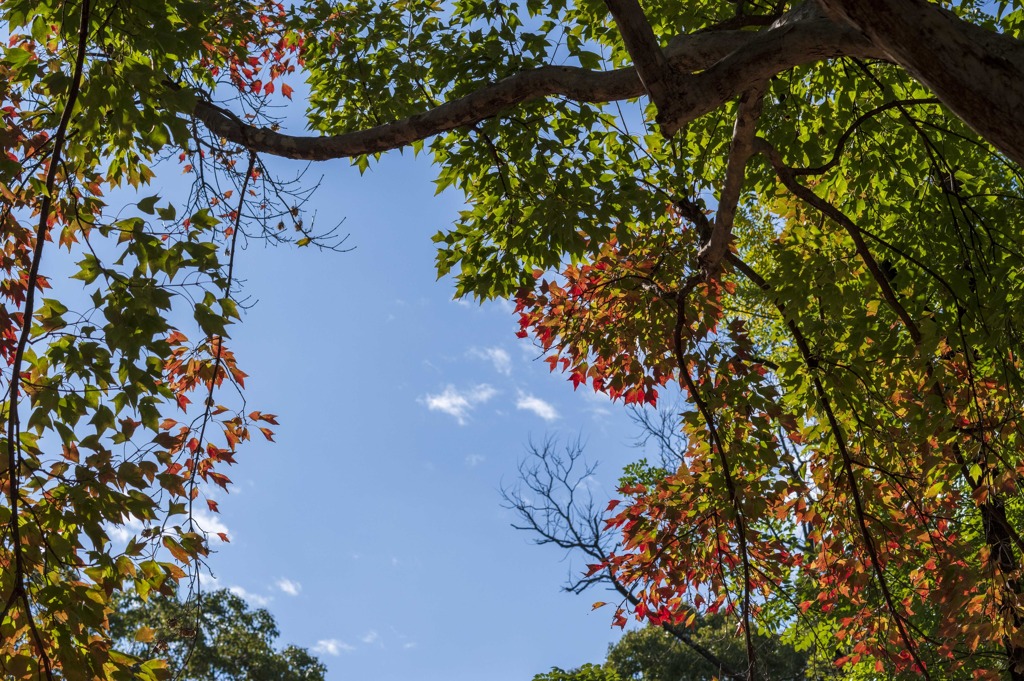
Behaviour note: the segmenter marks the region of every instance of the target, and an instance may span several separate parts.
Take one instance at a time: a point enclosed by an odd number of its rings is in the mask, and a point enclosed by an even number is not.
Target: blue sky
[[[514,338],[518,325],[510,304],[453,302],[451,280],[436,281],[430,235],[450,224],[462,201],[457,194],[434,196],[433,171],[426,159],[392,153],[363,176],[342,160],[313,167],[325,177],[310,206],[325,228],[343,219],[351,253],[327,253],[308,248],[273,248],[254,241],[238,255],[238,274],[253,305],[233,332],[233,348],[248,378],[247,398],[251,407],[280,415],[275,444],[258,439],[245,446],[229,473],[235,483],[230,495],[219,494],[220,516],[205,519],[207,531],[228,530],[231,544],[217,543],[210,563],[218,585],[230,587],[276,615],[284,642],[309,647],[329,666],[329,679],[416,680],[527,680],[553,666],[569,667],[603,659],[608,643],[617,639],[608,608],[591,612],[591,604],[607,594],[575,596],[559,591],[571,569],[583,567],[553,548],[532,546],[528,536],[511,528],[512,514],[501,507],[500,486],[514,483],[527,441],[553,435],[586,440],[588,457],[603,462],[593,486],[597,497],[609,498],[623,463],[640,456],[632,444],[637,433],[621,406],[583,389],[575,393],[563,374],[550,374],[531,342]],[[274,166],[287,174],[304,166],[277,161]]]
[[[526,681],[554,666],[568,668],[600,660],[621,632],[611,627],[612,608],[591,611],[593,601],[617,599],[599,590],[578,597],[561,591],[567,577],[586,566],[555,548],[534,546],[529,535],[511,528],[516,516],[501,505],[501,487],[514,485],[528,441],[583,439],[589,460],[602,463],[589,485],[602,508],[611,496],[623,465],[644,455],[633,445],[639,432],[622,406],[584,387],[575,392],[565,374],[551,374],[531,341],[515,338],[518,322],[511,303],[453,301],[454,282],[435,278],[433,234],[449,226],[464,203],[456,192],[435,196],[434,170],[426,157],[392,152],[362,175],[345,160],[316,164],[306,174],[312,184],[322,174],[322,183],[307,207],[324,230],[339,223],[351,252],[339,253],[250,242],[236,256],[236,293],[249,304],[241,323],[231,328],[231,347],[245,372],[248,408],[279,415],[274,444],[257,436],[239,451],[229,493],[214,492],[221,513],[202,512],[197,519],[208,533],[228,532],[230,544],[214,539],[206,588],[226,587],[273,613],[281,631],[279,643],[309,647],[328,667],[328,680],[405,681]],[[181,206],[188,186],[174,164],[165,164],[138,197],[121,191],[108,196],[111,212],[152,193]],[[78,255],[51,248],[42,266],[69,305],[86,304],[82,287],[65,279]],[[287,110],[286,129],[302,132],[302,85],[296,82],[295,104]],[[292,176],[307,164],[263,158],[282,177]]]

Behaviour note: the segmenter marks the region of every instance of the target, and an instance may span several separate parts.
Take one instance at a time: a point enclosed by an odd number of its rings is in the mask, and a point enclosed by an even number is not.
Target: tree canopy
[[[727,677],[726,668],[740,669],[745,663],[744,643],[724,617],[715,615],[693,627],[694,641],[706,647],[725,663],[722,668],[716,667],[660,627],[653,626],[627,631],[619,641],[609,646],[607,657],[602,665],[588,663],[569,671],[556,668],[534,677],[534,681],[708,681]],[[796,681],[816,676],[811,670],[805,670],[807,657],[776,641],[762,635],[756,643],[762,653],[758,659],[763,677],[782,681]]]
[[[1024,276],[1020,163],[1024,162],[1024,10],[1017,1],[840,0],[758,1],[514,0],[400,1],[6,0],[0,9],[9,37],[0,59],[1,192],[0,353],[6,361],[0,470],[0,667],[10,679],[166,678],[164,666],[114,648],[108,627],[113,594],[132,588],[142,597],[194,589],[208,541],[194,514],[208,486],[226,486],[237,447],[256,433],[271,438],[275,417],[247,406],[228,331],[240,319],[234,265],[238,236],[332,248],[338,241],[310,227],[302,211],[303,190],[265,172],[265,154],[312,161],[346,157],[363,169],[394,148],[429,153],[438,168],[437,186],[463,191],[467,204],[455,225],[436,236],[438,273],[455,275],[457,296],[515,298],[522,330],[572,382],[626,403],[654,405],[670,383],[686,396],[679,424],[685,444],[675,468],[634,469],[608,512],[621,545],[590,568],[629,588],[614,617],[684,628],[709,615],[728,617],[744,638],[746,679],[759,677],[755,637],[791,626],[804,633],[803,648],[829,652],[828,664],[856,677],[1024,678],[1021,376]],[[283,132],[271,106],[296,94],[302,77],[310,134]],[[194,180],[189,194],[162,198],[146,190],[157,171],[183,171]],[[71,282],[59,280],[46,264],[62,248],[78,262]],[[113,526],[142,527],[127,543],[114,540]]]
[[[156,656],[166,660],[171,677],[183,681],[323,681],[326,670],[323,664],[303,648],[288,646],[280,650],[274,647],[279,632],[273,616],[265,609],[251,609],[242,597],[224,588],[203,593],[187,604],[174,597],[154,597],[145,602],[133,594],[116,594],[113,600],[110,621],[110,633],[120,649],[141,659]]]

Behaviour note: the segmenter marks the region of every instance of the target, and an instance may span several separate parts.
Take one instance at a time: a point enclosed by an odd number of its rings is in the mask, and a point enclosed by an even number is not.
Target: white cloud
[[[110,538],[119,543],[126,543],[131,539],[139,534],[144,528],[142,522],[133,517],[129,517],[126,523],[116,525],[108,524],[107,531]]]
[[[488,384],[481,384],[461,392],[451,385],[446,386],[442,393],[435,395],[427,395],[421,400],[431,411],[440,411],[455,417],[460,426],[466,424],[469,412],[479,405],[485,403],[495,396],[498,392]]]
[[[297,596],[301,590],[301,584],[293,581],[286,578],[282,578],[276,582],[277,587],[283,592],[291,596]]]
[[[470,454],[465,457],[465,461],[468,466],[472,467],[476,467],[485,460],[485,456],[478,454]]]
[[[260,607],[264,607],[270,603],[271,599],[272,598],[250,592],[240,586],[230,586],[228,591],[244,599],[254,606]]]
[[[406,642],[408,643],[404,643],[402,647],[407,650],[415,648],[417,644],[414,642]]]
[[[520,392],[516,404],[516,409],[530,411],[546,421],[553,421],[559,418],[559,414],[553,405],[535,396]]]
[[[362,642],[367,645],[372,644],[379,639],[379,634],[375,630],[371,630],[361,638]]]
[[[322,640],[318,640],[312,649],[315,653],[337,656],[344,652],[350,652],[356,649],[355,647],[337,639],[326,639]]]
[[[485,306],[488,306],[492,308],[497,308],[498,312],[504,314],[514,314],[516,305],[511,300],[503,298],[498,298],[485,303]]]
[[[192,517],[199,529],[207,534],[210,542],[219,542],[223,541],[218,534],[222,533],[230,538],[230,533],[227,527],[218,516],[206,511],[195,509]]]
[[[474,357],[487,360],[491,362],[497,372],[507,376],[511,375],[512,367],[511,355],[503,349],[498,347],[491,347],[482,349],[474,348],[469,351],[469,354]]]

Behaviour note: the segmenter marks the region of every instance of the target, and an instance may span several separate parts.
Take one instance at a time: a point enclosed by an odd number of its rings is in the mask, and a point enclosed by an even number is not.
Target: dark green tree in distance
[[[533,681],[708,681],[728,678],[747,665],[744,637],[722,616],[709,616],[690,628],[691,639],[726,664],[718,669],[691,647],[659,626],[651,626],[626,632],[618,642],[609,646],[607,657],[603,664],[588,663],[568,671],[556,667],[546,673],[536,675]],[[779,681],[797,681],[805,679],[834,678],[838,672],[835,668],[826,674],[812,673],[807,668],[809,658],[785,643],[778,636],[757,635],[759,677]]]
[[[725,678],[724,670],[716,668],[702,656],[660,627],[649,627],[628,631],[619,642],[609,647],[605,668],[615,673],[619,678],[640,681],[708,681]],[[760,667],[760,677],[774,681],[791,681],[817,677],[806,673],[808,657],[782,641],[779,636],[759,634],[754,638],[758,654],[756,660]],[[721,616],[712,615],[705,618],[690,631],[693,641],[711,651],[732,669],[744,669],[747,663],[744,639],[733,624]]]
[[[120,649],[141,659],[157,657],[168,661],[168,677],[178,681],[324,681],[327,668],[304,648],[291,645],[279,650],[275,645],[279,632],[272,614],[264,608],[251,609],[244,599],[224,588],[204,593],[194,604],[185,605],[175,597],[153,596],[145,603],[137,595],[119,595],[114,602],[115,610],[110,616],[111,632]],[[197,607],[199,628],[194,628]]]
[[[622,681],[616,672],[604,666],[587,663],[578,668],[570,670],[564,670],[555,666],[547,673],[535,675],[533,681]]]

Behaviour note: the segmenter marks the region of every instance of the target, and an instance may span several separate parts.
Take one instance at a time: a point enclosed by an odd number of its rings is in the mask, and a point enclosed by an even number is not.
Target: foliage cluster
[[[610,645],[605,662],[600,665],[589,663],[568,671],[557,668],[534,677],[534,681],[709,681],[724,677],[724,673],[660,627],[649,626],[627,631],[619,641]],[[722,616],[711,616],[693,627],[693,641],[711,651],[731,668],[740,668],[747,662],[742,637],[737,637],[734,628]],[[768,637],[759,637],[758,647],[761,652],[762,677],[782,681],[796,681],[814,677],[806,671],[807,658],[779,641]]]

